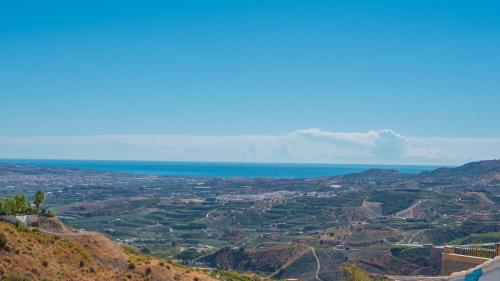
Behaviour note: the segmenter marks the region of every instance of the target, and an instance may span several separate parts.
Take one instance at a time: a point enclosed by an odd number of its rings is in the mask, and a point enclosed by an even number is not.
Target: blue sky
[[[483,143],[489,139],[499,139],[498,110],[500,99],[500,1],[239,1],[207,1],[1,1],[0,6],[0,135],[12,144],[0,152],[0,157],[31,156],[11,141],[17,138],[122,135],[242,136],[290,136],[297,130],[320,128],[320,132],[362,134],[387,129],[406,138],[442,138],[457,142],[466,139],[475,139]],[[492,146],[491,154],[477,152],[472,149],[454,160],[439,158],[441,162],[457,162],[475,158],[499,155]],[[79,155],[51,153],[45,146],[38,149],[32,144],[31,149],[46,156],[75,157]],[[391,157],[380,156],[369,161],[394,161]],[[80,150],[81,158],[86,150],[74,144],[67,150]],[[184,157],[168,154],[165,160]],[[360,158],[352,158],[346,162],[367,161]],[[113,157],[102,152],[101,157]]]

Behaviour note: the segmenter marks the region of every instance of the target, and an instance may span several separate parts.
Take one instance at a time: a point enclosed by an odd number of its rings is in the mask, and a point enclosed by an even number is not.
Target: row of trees
[[[44,203],[45,199],[45,195],[42,191],[37,191],[34,197],[33,201],[33,205],[35,205],[34,209],[31,204],[29,204],[27,199],[24,195],[20,194],[15,194],[10,197],[0,197],[0,215],[7,215],[28,214],[39,213],[39,207]]]

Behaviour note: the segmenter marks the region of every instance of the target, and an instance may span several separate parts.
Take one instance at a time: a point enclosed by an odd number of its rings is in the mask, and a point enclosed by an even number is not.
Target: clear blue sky
[[[363,132],[372,129],[389,128],[409,136],[476,137],[500,137],[500,1],[418,1],[234,1],[66,1],[1,1],[0,9],[0,136],[87,135],[118,134],[177,134],[200,135],[283,134],[300,128],[320,128],[332,131]]]

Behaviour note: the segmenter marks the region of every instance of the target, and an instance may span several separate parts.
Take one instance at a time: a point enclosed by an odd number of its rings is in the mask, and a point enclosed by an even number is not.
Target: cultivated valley
[[[36,167],[24,165],[0,164],[0,185],[5,196],[21,193],[31,198],[39,189],[46,194],[46,207],[55,212],[68,228],[80,233],[103,233],[95,240],[114,247],[119,253],[118,269],[109,269],[109,276],[143,274],[147,266],[144,259],[137,271],[125,273],[130,255],[151,259],[150,264],[155,265],[149,272],[167,271],[156,263],[173,261],[171,277],[178,273],[176,268],[211,268],[197,278],[212,278],[208,272],[215,270],[246,272],[256,274],[262,278],[312,280],[343,280],[348,265],[354,264],[371,273],[373,278],[400,275],[410,276],[425,275],[433,276],[441,274],[441,246],[496,242],[500,240],[499,208],[500,200],[500,160],[472,162],[456,168],[443,168],[416,174],[407,174],[392,170],[373,170],[340,176],[296,179],[150,176],[63,168]],[[77,238],[70,236],[60,240],[46,237],[47,233],[27,232],[16,232],[13,227],[2,223],[2,231],[8,234],[8,240],[37,239],[51,245],[50,253],[42,255],[48,258],[65,249],[60,244],[62,240],[77,244],[70,249],[93,247],[92,234],[83,234]],[[84,260],[83,271],[93,267],[101,272],[106,270],[102,264],[112,268],[114,263],[105,262],[97,264]],[[32,250],[18,246],[23,255],[29,255]],[[186,280],[194,278],[190,273],[178,280]],[[36,272],[51,273],[37,266]],[[96,254],[95,258],[101,261],[107,259]]]

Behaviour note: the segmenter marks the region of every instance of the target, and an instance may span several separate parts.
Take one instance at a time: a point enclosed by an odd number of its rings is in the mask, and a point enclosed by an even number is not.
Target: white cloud
[[[391,130],[384,130],[376,131],[378,135],[374,142],[374,147],[371,151],[374,156],[389,159],[396,160],[407,156],[409,144],[407,138]]]
[[[283,162],[352,163],[377,163],[386,164],[391,163],[414,164],[459,164],[474,160],[500,158],[500,139],[490,138],[428,138],[404,136],[392,130],[387,129],[362,132],[332,132],[319,129],[301,129],[282,135],[199,136],[189,135],[118,135],[72,136],[6,137],[0,137],[0,158],[38,158],[139,160],[194,161]]]
[[[291,133],[291,135],[294,135],[306,137],[316,140],[320,141],[341,143],[350,144],[356,144],[370,146],[374,144],[374,142],[379,135],[377,131],[372,130],[365,133],[352,133],[334,132],[324,131],[320,129],[316,128],[306,129],[297,130]]]

